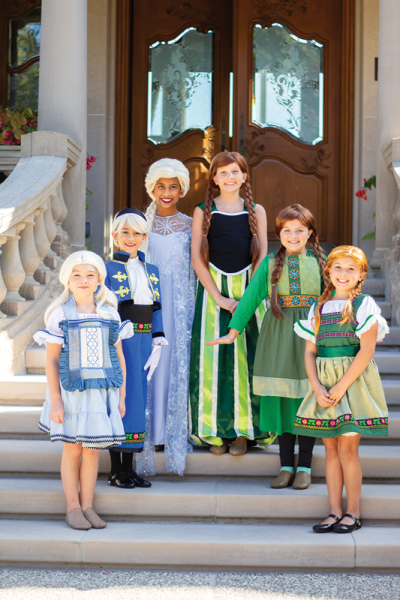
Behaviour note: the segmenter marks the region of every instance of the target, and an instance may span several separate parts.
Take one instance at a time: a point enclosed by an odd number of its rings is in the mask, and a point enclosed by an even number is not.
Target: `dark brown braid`
[[[325,274],[326,260],[324,256],[323,251],[320,245],[319,240],[317,235],[313,233],[310,237],[309,242],[313,244],[313,249],[316,255],[318,262],[323,286],[323,290],[328,284],[329,280]]]
[[[216,188],[214,181],[210,177],[207,189],[206,197],[203,214],[203,221],[202,225],[203,235],[201,244],[200,249],[200,253],[206,267],[209,268],[209,246],[207,237],[209,230],[211,222],[212,214],[212,208],[214,193],[214,191]]]
[[[274,267],[271,274],[271,282],[272,288],[271,299],[271,310],[274,317],[278,319],[285,319],[279,303],[279,297],[276,285],[279,281],[284,264],[286,248],[282,245],[281,245],[275,256],[275,260]]]
[[[256,217],[255,208],[253,202],[251,186],[248,180],[245,180],[242,186],[244,190],[245,194],[244,203],[247,209],[248,213],[248,219],[250,228],[252,235],[252,239],[250,247],[250,253],[252,261],[252,265],[253,269],[258,259],[260,251],[259,242],[257,233],[257,221]]]

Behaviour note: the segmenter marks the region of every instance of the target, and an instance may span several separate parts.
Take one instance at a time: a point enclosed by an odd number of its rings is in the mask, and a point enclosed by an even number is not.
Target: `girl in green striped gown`
[[[223,454],[229,447],[230,454],[239,455],[246,453],[248,441],[268,445],[271,440],[270,432],[261,429],[259,422],[259,408],[260,398],[254,394],[252,380],[254,359],[259,330],[265,311],[264,301],[260,302],[248,324],[243,335],[239,336],[234,345],[212,348],[205,345],[205,341],[227,334],[231,317],[251,278],[265,256],[267,251],[266,213],[263,207],[253,204],[248,175],[248,166],[244,158],[238,153],[222,152],[215,157],[211,165],[206,200],[195,208],[192,229],[192,264],[199,278],[191,347],[190,392],[189,421],[191,425],[191,438],[199,445],[209,445],[212,454]],[[220,193],[214,200],[214,192]],[[239,195],[241,190],[245,199]]]

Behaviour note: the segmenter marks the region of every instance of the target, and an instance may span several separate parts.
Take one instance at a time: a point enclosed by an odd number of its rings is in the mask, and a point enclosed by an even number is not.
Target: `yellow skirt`
[[[371,360],[365,370],[347,390],[343,397],[335,407],[321,407],[317,402],[310,384],[307,392],[295,418],[293,433],[321,438],[333,438],[348,433],[384,436],[388,436],[388,412],[384,392],[377,365],[374,360]],[[318,377],[321,384],[329,391],[344,375],[354,359],[350,357],[318,357],[316,361]]]

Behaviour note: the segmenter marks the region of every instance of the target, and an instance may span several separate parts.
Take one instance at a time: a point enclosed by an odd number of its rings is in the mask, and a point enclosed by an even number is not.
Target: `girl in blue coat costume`
[[[161,294],[158,268],[145,262],[145,255],[138,249],[149,233],[149,225],[144,214],[138,209],[126,208],[119,212],[114,219],[113,228],[114,243],[117,248],[111,261],[106,265],[107,271],[106,286],[112,290],[118,299],[118,312],[124,319],[133,322],[134,336],[122,344],[127,369],[126,392],[126,413],[123,419],[125,434],[125,442],[114,451],[110,450],[111,462],[111,470],[108,481],[110,485],[124,488],[141,487],[150,487],[150,483],[137,475],[132,466],[133,453],[142,452],[145,438],[145,415],[147,395],[147,385],[160,359],[162,345],[167,345],[163,330],[161,302]]]

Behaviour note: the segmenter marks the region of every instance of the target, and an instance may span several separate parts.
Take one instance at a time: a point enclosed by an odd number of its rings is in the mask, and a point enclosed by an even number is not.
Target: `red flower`
[[[139,329],[143,329],[144,326],[141,322],[138,326]]]
[[[383,418],[380,419],[380,420],[382,424],[386,424],[386,420]]]
[[[344,418],[345,418],[346,421],[349,421],[351,418],[351,416],[347,414],[346,414]]]
[[[367,425],[371,426],[373,424],[372,419],[371,421],[370,419],[366,421]]]
[[[336,425],[336,421],[335,420],[331,420],[330,422],[330,426],[333,427]]]
[[[137,433],[133,435],[134,440],[135,439],[138,439],[139,435]]]
[[[86,170],[90,170],[92,167],[92,163],[94,163],[97,159],[97,157],[92,156],[88,155],[86,161]]]
[[[316,423],[317,426],[321,426],[322,422],[319,420],[317,420]]]

